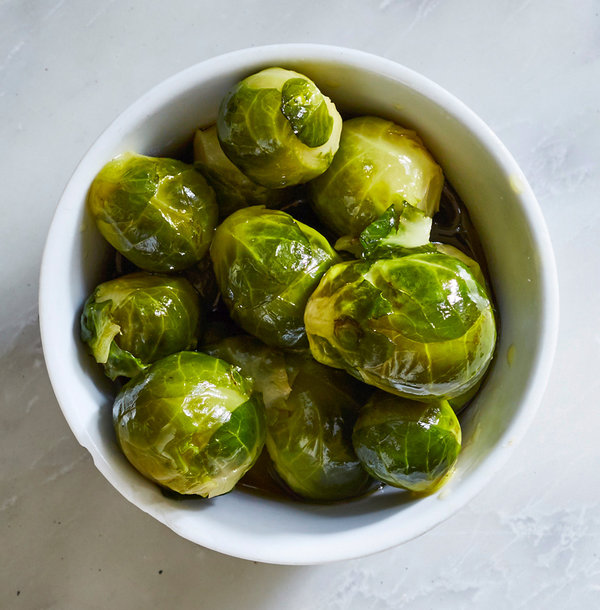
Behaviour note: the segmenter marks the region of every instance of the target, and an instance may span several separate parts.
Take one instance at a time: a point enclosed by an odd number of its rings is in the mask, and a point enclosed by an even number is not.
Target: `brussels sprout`
[[[292,377],[290,393],[286,401],[277,401],[267,408],[267,431],[266,446],[277,472],[292,491],[305,498],[324,501],[342,500],[364,493],[371,483],[371,479],[361,466],[352,447],[352,431],[360,408],[366,399],[365,387],[341,371],[320,365],[311,358],[292,354],[285,356],[288,367],[288,376]]]
[[[81,337],[98,363],[103,364],[106,375],[112,379],[121,376],[133,377],[157,360],[176,352],[195,347],[200,329],[200,306],[198,294],[185,278],[156,275],[138,272],[100,284],[86,301],[81,317]]]
[[[239,169],[254,182],[269,188],[280,188],[307,182],[323,173],[329,166],[338,148],[342,124],[342,120],[333,103],[321,93],[314,83],[305,76],[296,72],[279,68],[269,68],[247,78],[238,83],[227,93],[220,106],[217,124],[218,137],[224,152]]]
[[[194,139],[194,160],[196,166],[206,178],[215,191],[221,218],[225,218],[236,210],[253,205],[264,205],[269,208],[279,208],[293,198],[292,189],[269,189],[254,183],[235,166],[223,152],[217,136],[216,125],[205,129],[197,129]]]
[[[431,156],[416,133],[380,118],[367,116],[344,121],[339,149],[329,169],[309,184],[315,210],[323,222],[339,235],[358,236],[369,224],[375,220],[398,198],[424,211],[427,216],[432,216],[438,209],[444,178],[441,169]]]
[[[461,448],[461,429],[457,418],[447,401],[438,401],[431,403],[422,403],[390,395],[383,392],[376,392],[362,410],[354,428],[353,437],[354,448],[364,468],[374,477],[390,485],[422,493],[431,493],[443,484],[451,472]]]
[[[482,285],[476,281],[468,267],[458,259],[439,253],[418,253],[390,259],[353,261],[336,264],[328,270],[307,303],[305,314],[306,330],[313,355],[318,361],[333,367],[342,368],[363,381],[398,395],[423,400],[455,397],[468,391],[481,379],[493,355],[496,333],[492,305]]]
[[[202,175],[191,166],[172,159],[149,157],[130,153],[119,156],[107,163],[94,179],[88,195],[88,207],[102,235],[117,250],[141,269],[158,272],[182,270],[200,261],[207,251],[217,222],[218,208],[213,190]]]
[[[211,353],[240,367],[242,373],[255,379],[255,388],[263,398],[266,409],[267,432],[266,446],[276,472],[292,491],[303,498],[322,501],[333,501],[349,498],[365,492],[372,481],[361,466],[352,447],[352,431],[360,408],[371,392],[370,388],[350,377],[346,373],[318,364],[308,354],[283,352],[266,346],[255,338],[240,336],[227,339],[206,349]]]
[[[303,319],[304,309],[308,298],[326,269],[339,259],[325,238],[312,228],[297,221],[282,211],[268,210],[258,205],[237,211],[226,219],[217,229],[210,251],[216,277],[224,301],[234,321],[245,330],[269,345],[283,347],[301,347],[307,345]]]
[[[113,409],[113,419],[119,443],[126,457],[141,474],[155,482],[181,494],[197,494],[209,498],[229,492],[257,459],[263,447],[265,433],[264,408],[259,398],[251,396],[253,384],[228,363],[208,355],[195,352],[180,352],[158,361],[125,385],[116,398]]]

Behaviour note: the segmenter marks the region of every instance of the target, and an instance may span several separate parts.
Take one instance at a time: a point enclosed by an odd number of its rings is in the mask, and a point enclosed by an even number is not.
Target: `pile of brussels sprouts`
[[[445,177],[416,133],[379,117],[363,116],[343,120],[332,102],[305,75],[279,68],[268,68],[237,83],[222,100],[216,125],[196,131],[193,163],[129,153],[114,158],[98,173],[89,190],[88,206],[98,228],[130,271],[98,285],[84,305],[80,336],[118,390],[112,411],[117,440],[128,461],[144,476],[176,493],[213,497],[229,492],[264,454],[275,482],[295,497],[315,501],[336,501],[358,496],[383,483],[420,493],[432,493],[450,476],[461,447],[461,428],[455,412],[474,395],[493,356],[496,338],[493,305],[478,263],[453,246],[430,241],[433,217],[438,209]]]

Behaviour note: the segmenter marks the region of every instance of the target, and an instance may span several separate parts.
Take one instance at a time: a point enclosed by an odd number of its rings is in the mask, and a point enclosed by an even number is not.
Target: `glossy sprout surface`
[[[227,218],[217,229],[210,250],[215,273],[223,298],[232,318],[245,330],[269,345],[283,347],[302,347],[307,345],[303,316],[307,299],[315,288],[324,272],[339,258],[323,236],[309,226],[295,220],[289,214],[256,206],[239,210]]]
[[[196,352],[180,352],[158,361],[123,387],[117,396],[113,409],[113,419],[119,443],[128,460],[140,473],[157,483],[181,494],[197,494],[209,498],[229,492],[256,460],[263,448],[265,432],[264,408],[259,398],[252,396],[252,383],[228,363],[208,355]]]
[[[342,122],[341,118],[333,103],[323,95],[312,81],[303,75],[293,71],[275,67],[261,71],[239,82],[227,93],[220,106],[217,127],[219,140],[226,155],[246,176],[256,183],[269,188],[280,188],[304,183],[323,173],[330,165],[338,148]]]
[[[447,401],[422,403],[381,392],[376,392],[362,410],[354,428],[353,437],[354,448],[364,468],[374,477],[390,485],[422,493],[430,493],[438,488],[450,473],[458,457],[461,447],[461,430],[457,417]]]
[[[182,270],[200,261],[207,251],[218,219],[218,209],[214,192],[202,175],[191,166],[173,159],[148,157],[131,153],[126,153],[117,157],[105,165],[95,178],[88,193],[88,207],[102,235],[116,250],[141,269],[157,272],[165,272]]]
[[[323,223],[340,236],[347,235],[358,236],[368,225],[379,217],[396,200],[403,200],[420,209],[430,218],[438,209],[444,180],[442,170],[424,146],[417,134],[394,123],[377,117],[365,116],[344,121],[339,148],[329,169],[309,184],[314,208]]]
[[[185,278],[139,272],[123,276],[100,284],[86,301],[81,317],[81,337],[98,363],[103,365],[106,375],[112,379],[121,376],[133,377],[152,363],[170,354],[195,347],[201,328],[200,302],[198,294]]]
[[[397,395],[424,400],[456,397],[468,391],[481,379],[493,355],[496,333],[492,304],[484,289],[466,265],[456,258],[435,252],[412,254],[397,258],[343,262],[330,268],[308,301],[305,313],[306,329],[313,357],[324,364],[344,369],[365,382]]]

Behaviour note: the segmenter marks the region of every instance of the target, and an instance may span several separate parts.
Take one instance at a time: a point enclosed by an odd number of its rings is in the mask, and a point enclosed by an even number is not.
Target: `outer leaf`
[[[433,220],[421,210],[409,204],[405,201],[393,204],[376,220],[365,228],[360,235],[360,240],[363,250],[363,256],[367,258],[377,258],[388,257],[399,251],[404,252],[408,249],[429,245],[429,237]]]
[[[449,244],[438,243],[431,244],[435,247],[436,251],[443,253],[458,259],[468,267],[476,280],[480,283],[482,287],[487,288],[487,283],[479,264],[473,259],[457,248]]]
[[[437,252],[439,248],[429,242],[429,237],[432,225],[432,219],[428,217],[420,210],[404,201],[393,204],[376,220],[368,225],[361,233],[359,237],[354,237],[349,235],[339,238],[335,244],[335,250],[349,252],[356,258],[375,260],[386,258],[395,258],[418,253]]]
[[[304,78],[292,78],[283,83],[281,108],[282,112],[289,122],[295,135],[306,145],[312,148],[324,145],[331,136],[334,122],[326,103],[323,95],[312,82]]]

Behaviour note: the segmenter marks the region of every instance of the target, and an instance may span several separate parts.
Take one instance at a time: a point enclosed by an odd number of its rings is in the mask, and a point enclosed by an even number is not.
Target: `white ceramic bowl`
[[[397,545],[422,533],[455,513],[493,478],[531,422],[546,385],[554,353],[558,321],[558,294],[554,259],[546,227],[537,202],[519,167],[492,131],[461,102],[426,78],[392,61],[353,50],[319,45],[290,44],[247,49],[204,61],[164,81],[128,108],[96,141],[73,174],[55,213],[44,253],[40,289],[40,320],[45,358],[56,397],[78,441],[90,452],[98,469],[123,496],[185,538],[222,553],[258,561],[285,564],[310,564],[359,557]],[[466,204],[483,243],[501,317],[499,345],[486,384],[462,419],[464,445],[454,476],[439,493],[417,500],[391,489],[351,502],[327,506],[286,502],[259,497],[238,491],[212,500],[173,501],[164,497],[156,486],[143,478],[128,464],[116,444],[111,421],[112,388],[78,339],[79,317],[84,300],[102,277],[109,250],[85,212],[86,191],[98,170],[115,155],[130,150],[148,154],[167,154],[190,137],[196,127],[214,122],[220,100],[231,84],[252,73],[275,64],[307,74],[345,112],[380,115],[417,130]]]

